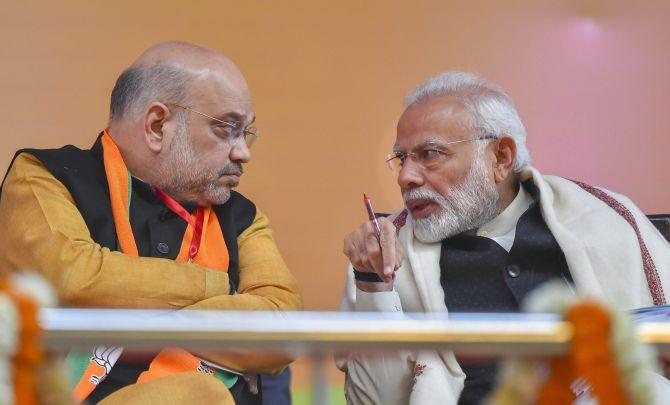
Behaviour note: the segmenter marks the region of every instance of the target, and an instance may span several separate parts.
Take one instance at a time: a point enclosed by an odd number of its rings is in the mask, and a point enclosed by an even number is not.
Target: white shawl
[[[658,303],[667,299],[670,292],[670,245],[637,207],[626,197],[601,189],[591,188],[557,176],[543,176],[536,169],[528,167],[521,174],[521,181],[531,179],[540,191],[540,205],[543,218],[564,253],[577,290],[580,295],[595,297],[618,309],[625,310],[654,305],[650,288],[649,278]],[[463,386],[465,376],[451,351],[438,352],[431,351],[416,353],[401,353],[377,355],[372,358],[361,355],[351,356],[339,365],[347,371],[346,391],[349,401],[354,404],[456,404]],[[405,259],[398,271],[395,286],[405,312],[447,312],[443,290],[440,283],[440,243],[426,244],[414,239],[411,216],[407,216],[406,224],[399,230],[399,238],[405,249]],[[355,306],[355,286],[350,269],[341,309],[352,310]],[[635,229],[628,220],[636,224],[642,241],[643,249]]]

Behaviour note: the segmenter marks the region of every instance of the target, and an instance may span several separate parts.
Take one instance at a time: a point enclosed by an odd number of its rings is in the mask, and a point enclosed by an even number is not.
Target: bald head
[[[164,191],[180,202],[194,202],[204,206],[211,204],[222,204],[229,198],[231,190],[236,186],[243,171],[242,165],[250,161],[251,155],[244,139],[255,117],[246,81],[235,65],[227,58],[216,51],[185,42],[166,42],[150,47],[119,77],[112,92],[110,113],[109,134],[116,143],[131,174]]]
[[[194,44],[181,41],[169,41],[156,44],[149,48],[133,63],[132,67],[149,66],[159,63],[168,63],[181,64],[185,66],[209,65],[215,63],[235,71],[239,74],[234,64],[226,57],[217,51]]]
[[[248,97],[248,88],[244,78],[233,62],[217,51],[186,42],[171,41],[157,44],[148,49],[127,69],[119,77],[112,92],[110,111],[110,122],[135,118],[143,113],[145,108],[153,102],[186,104],[200,93],[206,90],[204,84],[215,79],[223,90],[229,93],[231,97]]]

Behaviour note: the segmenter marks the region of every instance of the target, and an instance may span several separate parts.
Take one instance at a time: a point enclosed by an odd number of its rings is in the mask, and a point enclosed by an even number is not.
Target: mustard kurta
[[[35,156],[24,153],[16,158],[5,180],[0,201],[0,274],[25,269],[36,269],[53,284],[63,305],[69,306],[139,308],[243,310],[301,310],[301,301],[296,281],[288,270],[277,249],[267,217],[257,210],[252,223],[237,238],[239,257],[239,283],[236,294],[230,295],[229,277],[226,272],[204,268],[192,263],[179,263],[173,260],[149,257],[130,257],[101,246],[92,239],[90,232],[69,191]],[[237,371],[277,372],[287,365],[290,359],[282,356],[260,358],[246,353],[220,355],[200,353],[206,358]]]

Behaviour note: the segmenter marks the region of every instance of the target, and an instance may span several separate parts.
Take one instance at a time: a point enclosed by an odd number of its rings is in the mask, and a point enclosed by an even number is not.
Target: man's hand
[[[381,232],[381,241],[377,240],[372,222],[367,221],[356,229],[345,239],[343,252],[349,259],[355,269],[361,272],[369,272],[376,273],[385,282],[370,282],[356,281],[357,288],[368,292],[391,291],[393,287],[393,272],[400,267],[403,259],[403,249],[396,235],[396,228],[390,221],[381,217],[378,221]]]

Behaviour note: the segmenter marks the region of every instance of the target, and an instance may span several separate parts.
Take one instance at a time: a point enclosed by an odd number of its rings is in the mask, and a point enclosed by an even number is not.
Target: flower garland
[[[0,284],[0,405],[14,404],[14,399],[13,381],[12,377],[13,373],[11,358],[16,351],[18,343],[18,314],[17,309],[12,301],[9,297],[2,293],[2,287]]]
[[[18,313],[18,327],[14,329],[18,336],[18,345],[11,358],[13,373],[13,382],[14,402],[21,405],[30,405],[37,404],[37,386],[36,375],[37,369],[44,356],[42,349],[39,343],[39,335],[41,331],[37,321],[37,304],[32,298],[19,292],[9,282],[1,282],[0,290],[12,301]]]
[[[537,359],[510,360],[503,367],[500,382],[489,402],[496,405],[529,404],[551,405],[572,403],[577,399],[597,398],[600,404],[655,404],[653,380],[657,367],[653,350],[639,343],[634,334],[634,328],[630,317],[622,313],[607,309],[598,303],[588,300],[578,301],[563,283],[548,283],[531,294],[525,306],[530,312],[557,312],[573,325],[574,331],[569,353],[565,356],[551,359],[548,363]]]
[[[21,343],[13,359],[14,371],[14,382],[16,401],[19,404],[32,405],[37,403],[37,386],[36,371],[44,356],[42,349],[39,343],[39,335],[41,331],[37,321],[37,306],[35,302],[28,297],[22,295],[16,294],[14,298],[20,314],[21,325],[19,335]]]
[[[19,272],[0,279],[0,333],[0,346],[0,404],[34,405],[38,403],[61,404],[70,404],[71,402],[63,381],[60,363],[54,354],[48,355],[44,353],[39,340],[41,332],[37,318],[39,306],[55,306],[56,298],[52,288],[46,281],[34,272]]]
[[[610,346],[609,338],[611,331],[611,323],[610,315],[598,304],[588,301],[582,301],[570,308],[566,315],[566,320],[573,324],[574,331],[569,356],[552,360],[550,378],[540,391],[538,405],[555,405],[571,403],[574,398],[572,383],[579,377],[583,378],[590,383],[591,395],[599,399],[599,403],[615,405],[624,405],[630,403],[630,397],[623,387],[620,374],[616,368],[613,351]]]

